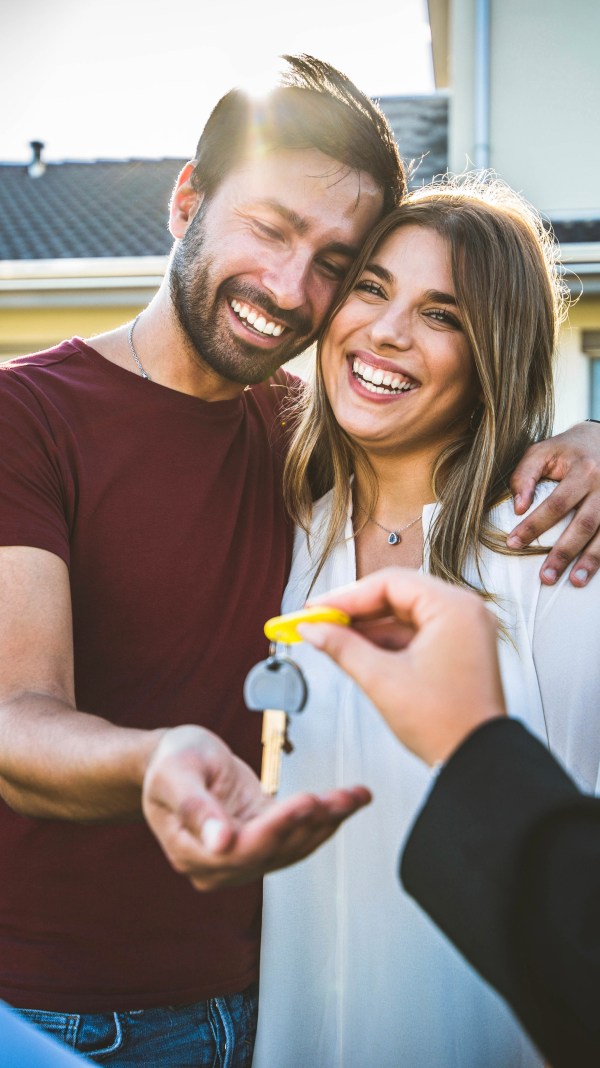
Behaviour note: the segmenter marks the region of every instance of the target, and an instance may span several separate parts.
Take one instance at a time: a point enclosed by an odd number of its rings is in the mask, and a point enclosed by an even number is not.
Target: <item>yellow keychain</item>
[[[331,623],[341,625],[349,625],[351,621],[350,616],[340,609],[318,605],[269,619],[264,626],[264,633],[271,642],[289,644],[297,643],[303,640],[297,629],[298,625],[304,623]]]

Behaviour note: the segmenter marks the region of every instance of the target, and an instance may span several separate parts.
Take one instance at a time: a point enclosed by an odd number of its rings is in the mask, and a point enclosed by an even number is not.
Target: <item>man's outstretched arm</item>
[[[279,804],[264,796],[256,775],[212,733],[194,725],[161,730],[131,730],[78,710],[75,702],[70,591],[66,564],[54,554],[35,548],[18,546],[0,548],[0,647],[3,651],[0,669],[0,795],[15,811],[31,817],[85,821],[113,821],[145,817],[172,866],[187,876],[197,888],[204,889],[251,880],[304,857],[331,835],[341,822],[369,800],[368,790],[336,790],[322,797],[299,795]]]

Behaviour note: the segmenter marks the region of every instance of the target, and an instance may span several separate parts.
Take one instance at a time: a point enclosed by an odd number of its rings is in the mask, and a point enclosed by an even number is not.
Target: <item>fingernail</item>
[[[322,648],[324,644],[324,633],[322,628],[319,624],[313,623],[308,624],[298,624],[297,630],[301,637],[317,648]]]
[[[516,549],[522,547],[522,542],[520,536],[510,534],[507,539],[507,543],[508,547]]]
[[[557,570],[550,568],[544,568],[543,571],[544,578],[550,583],[556,582],[557,576]]]
[[[576,578],[578,582],[584,583],[588,581],[589,576],[589,572],[585,569],[582,568],[575,571],[574,574],[574,578]]]
[[[223,822],[213,817],[206,820],[202,826],[201,835],[202,842],[209,851],[213,851],[217,848],[224,826]]]
[[[522,503],[523,498],[522,498],[521,494],[516,494],[514,497],[514,502],[517,507],[520,507]]]

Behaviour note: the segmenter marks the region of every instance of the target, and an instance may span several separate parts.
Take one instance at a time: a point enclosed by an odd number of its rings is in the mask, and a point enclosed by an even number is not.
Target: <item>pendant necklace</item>
[[[422,512],[416,518],[406,525],[396,530],[390,530],[386,528],[371,516],[368,517],[370,522],[377,526],[388,535],[387,540],[388,544],[393,546],[399,544],[402,540],[401,535],[417,523],[422,517]]]

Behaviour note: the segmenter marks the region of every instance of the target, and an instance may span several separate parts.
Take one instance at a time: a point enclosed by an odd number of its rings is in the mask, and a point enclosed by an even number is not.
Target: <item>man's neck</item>
[[[181,329],[162,286],[153,300],[137,319],[132,333],[130,322],[111,331],[91,337],[88,341],[102,356],[133,374],[145,374],[152,382],[209,402],[233,399],[243,391],[244,385],[224,379],[203,362]]]

